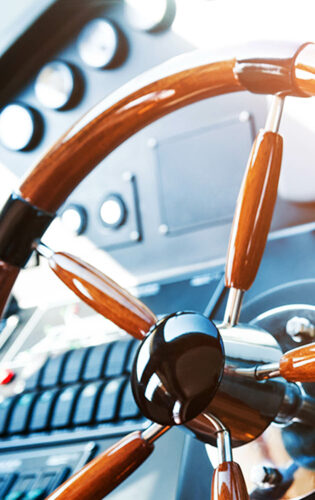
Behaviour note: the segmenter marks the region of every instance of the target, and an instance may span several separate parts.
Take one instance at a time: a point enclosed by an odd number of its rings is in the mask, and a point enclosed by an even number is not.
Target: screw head
[[[315,337],[315,327],[307,318],[298,316],[294,316],[287,321],[286,328],[286,332],[293,340],[297,342],[301,342],[306,339],[311,339]]]

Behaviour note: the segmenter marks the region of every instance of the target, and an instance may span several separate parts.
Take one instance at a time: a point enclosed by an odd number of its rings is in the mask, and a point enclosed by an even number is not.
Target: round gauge
[[[110,194],[104,201],[100,208],[100,216],[102,221],[105,226],[115,229],[122,225],[125,220],[127,212],[126,207],[124,202],[120,196],[115,194]]]
[[[36,120],[34,112],[28,107],[24,105],[16,103],[11,103],[4,107],[0,115],[0,142],[7,148],[16,151],[25,149],[31,145],[37,131]]]
[[[70,101],[73,95],[75,86],[75,77],[71,68],[67,63],[60,61],[51,61],[42,68],[37,76],[35,83],[35,93],[37,98],[41,104],[48,108],[55,109],[60,109],[66,106]]]
[[[125,16],[128,23],[135,29],[143,31],[152,31],[160,28],[165,22],[169,12],[172,2],[169,0],[125,0],[124,6]]]
[[[100,69],[109,66],[112,62],[117,54],[119,46],[119,37],[118,32],[114,25],[108,20],[99,18],[91,21],[84,27],[79,36],[78,41],[78,51],[81,58],[84,63],[91,67]]]
[[[80,205],[74,204],[70,204],[64,211],[61,215],[61,219],[63,223],[71,233],[78,235],[82,234],[85,231],[87,223],[87,213],[84,207]]]

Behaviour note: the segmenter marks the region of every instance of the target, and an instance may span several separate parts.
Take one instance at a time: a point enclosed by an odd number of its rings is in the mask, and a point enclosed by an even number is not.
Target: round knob
[[[313,324],[306,318],[297,316],[294,316],[287,322],[286,326],[286,330],[287,334],[293,338],[296,342],[302,342],[306,338],[310,339],[315,337],[315,328]]]
[[[100,211],[100,216],[102,221],[105,226],[115,229],[122,225],[126,221],[127,211],[126,206],[123,200],[119,195],[115,194],[111,194],[105,199],[101,206]]]
[[[83,62],[89,66],[95,68],[105,68],[111,64],[117,54],[119,46],[119,35],[117,29],[109,20],[98,18],[88,22],[81,32],[78,39],[78,52]]]
[[[0,115],[0,142],[7,148],[16,151],[24,150],[32,145],[40,130],[34,111],[25,105],[13,103],[4,107]]]
[[[65,225],[73,234],[80,235],[85,231],[87,223],[87,212],[83,206],[74,204],[75,205],[69,205],[64,211],[61,216],[61,220]]]
[[[63,108],[69,104],[73,96],[76,86],[76,81],[74,73],[70,66],[66,63],[61,61],[51,61],[42,68],[38,74],[35,83],[35,94],[40,103],[45,107],[57,110]]]
[[[161,320],[151,329],[149,334],[142,343],[138,351],[134,362],[132,374],[132,387],[135,399],[142,412],[147,418],[163,425],[181,424],[196,417],[207,407],[216,392],[223,373],[224,363],[223,343],[216,327],[211,321],[201,314],[192,312],[181,312],[169,316]]]

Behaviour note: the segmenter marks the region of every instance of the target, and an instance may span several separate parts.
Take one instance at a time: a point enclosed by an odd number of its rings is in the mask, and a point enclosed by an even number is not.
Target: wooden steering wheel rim
[[[292,95],[306,97],[315,94],[315,44],[296,45],[290,42],[274,45],[267,44],[251,45],[250,52],[238,58],[230,58],[229,53],[235,54],[235,49],[225,50],[221,60],[213,56],[210,51],[197,51],[173,59],[136,78],[98,104],[81,119],[56,143],[23,180],[19,189],[19,197],[36,211],[42,210],[49,214],[54,214],[74,189],[93,169],[101,160],[128,138],[147,125],[169,113],[187,105],[203,99],[237,91],[248,90],[258,93]],[[0,255],[0,312],[4,308],[7,298],[19,272],[19,265]],[[11,223],[5,213],[2,217],[5,236]],[[14,231],[11,227],[7,245],[9,249],[14,237]]]
[[[305,96],[305,77],[296,78],[296,69],[301,69],[303,56],[303,48],[310,49],[305,44],[291,55],[291,60],[286,60],[287,72],[281,84],[282,88],[273,90],[267,83],[261,88],[260,76],[267,71],[262,67],[267,64],[263,59],[255,65],[249,64],[252,68],[246,68],[246,59],[227,58],[220,61],[212,60],[211,54],[197,51],[183,57],[181,56],[151,70],[132,81],[100,102],[72,127],[50,150],[27,176],[20,186],[20,194],[27,201],[33,205],[48,212],[55,212],[62,204],[74,189],[95,166],[123,142],[138,131],[154,121],[180,108],[203,99],[237,91],[251,90],[263,93],[282,93]],[[269,74],[276,70],[277,60],[270,59]],[[296,60],[301,49],[302,54]]]

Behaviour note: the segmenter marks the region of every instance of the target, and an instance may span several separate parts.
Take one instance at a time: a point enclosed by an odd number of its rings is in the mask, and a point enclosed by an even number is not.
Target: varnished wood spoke
[[[235,462],[224,462],[215,469],[212,482],[212,500],[249,500],[249,498],[244,478],[240,466]]]
[[[123,438],[110,448],[98,456],[65,482],[54,492],[47,498],[51,500],[100,500],[114,489],[121,483],[138,467],[144,462],[154,449],[154,445],[142,438],[140,432],[135,432]]]
[[[256,276],[264,250],[275,204],[282,157],[282,137],[276,133],[264,131],[260,131],[253,146],[248,163],[237,204],[231,232],[226,268],[226,286],[242,290],[248,290],[252,284]]]
[[[289,381],[294,382],[315,382],[315,343],[314,343],[298,348],[294,349],[290,351],[283,355],[280,361],[280,375]]]
[[[142,302],[137,299],[111,279],[95,268],[79,259],[66,253],[58,252],[52,254],[49,260],[49,265],[54,272],[74,293],[95,310],[113,322],[118,326],[136,338],[141,339],[145,337],[151,326],[155,324],[157,320],[155,316]]]

